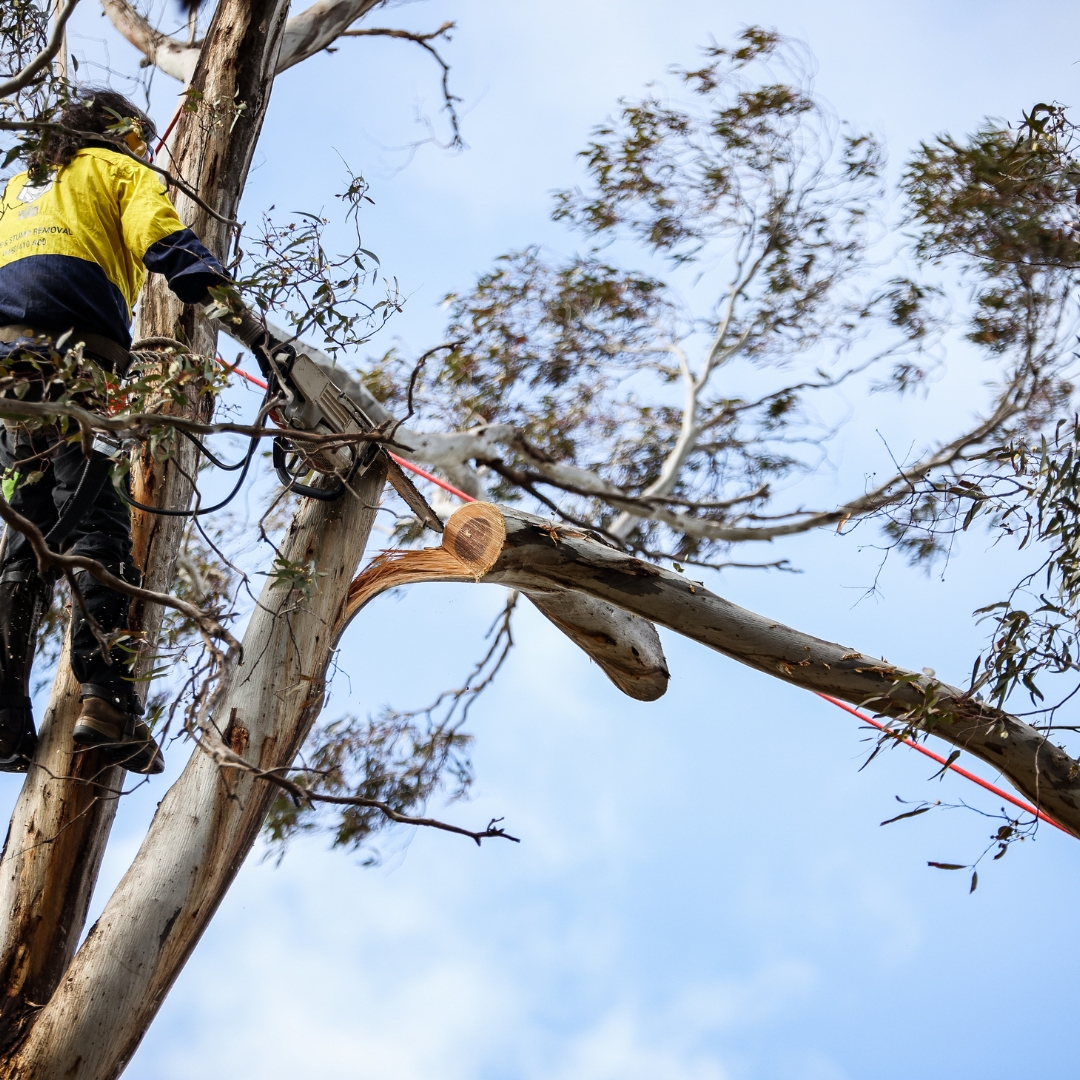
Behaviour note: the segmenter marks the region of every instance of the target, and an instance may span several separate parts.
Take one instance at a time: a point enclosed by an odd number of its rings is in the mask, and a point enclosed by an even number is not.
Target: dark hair
[[[80,132],[104,134],[124,119],[136,120],[142,125],[144,138],[149,139],[157,133],[154,124],[144,112],[120,94],[105,87],[81,87],[72,99],[62,107],[56,121],[65,128]],[[41,179],[47,168],[68,165],[78,150],[94,140],[62,131],[43,132],[42,144],[27,157],[31,179]]]

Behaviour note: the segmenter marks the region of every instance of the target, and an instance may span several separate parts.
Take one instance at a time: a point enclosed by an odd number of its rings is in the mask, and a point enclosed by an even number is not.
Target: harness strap
[[[95,449],[85,463],[76,489],[65,503],[56,522],[44,537],[46,543],[55,550],[62,550],[64,543],[92,508],[108,477],[112,463],[111,458]]]
[[[69,338],[72,347],[80,341],[94,357],[107,361],[115,374],[123,378],[132,361],[132,356],[126,348],[110,338],[91,332],[74,329]],[[43,331],[24,324],[10,324],[0,326],[0,342],[9,344],[25,339],[48,338],[52,340],[61,335],[55,333]]]

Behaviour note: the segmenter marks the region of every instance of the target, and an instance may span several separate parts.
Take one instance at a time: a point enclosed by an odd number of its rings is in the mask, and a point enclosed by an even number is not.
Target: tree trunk
[[[123,774],[115,768],[98,775],[98,755],[82,754],[70,769],[71,734],[78,711],[77,689],[63,657],[42,727],[42,737],[32,770],[17,803],[0,869],[0,1048],[19,1038],[38,1006],[48,1000],[76,949],[115,811],[115,799],[98,799],[101,790],[117,790]],[[198,111],[182,113],[167,161],[170,170],[184,178],[223,218],[235,218],[266,109],[288,9],[288,0],[220,0],[192,85],[202,93]],[[183,509],[190,507],[196,463],[194,447],[179,438],[175,460],[158,464],[145,456],[133,462],[133,493],[138,500],[160,508]],[[142,298],[137,336],[165,336],[183,339],[200,355],[214,355],[216,335],[157,280],[152,280]],[[133,514],[134,552],[149,588],[169,592],[185,518]],[[181,216],[223,261],[227,261],[229,228],[174,188],[174,200]],[[135,604],[131,624],[144,633],[148,647],[136,671],[144,675],[153,665],[153,647],[162,621],[160,608]],[[191,389],[189,413],[208,420],[214,402],[197,385]],[[88,786],[90,776],[101,786]]]
[[[67,971],[58,990],[37,1016],[24,1044],[0,1065],[0,1079],[62,1077],[66,1080],[111,1080],[123,1070],[253,844],[277,789],[263,780],[223,769],[211,754],[197,752],[160,805],[140,851]],[[268,580],[243,639],[243,660],[231,671],[216,721],[229,748],[262,770],[288,768],[322,706],[326,674],[336,640],[335,629],[351,579],[361,558],[386,475],[377,463],[351,493],[334,503],[304,502],[281,549],[285,558],[300,565],[313,561],[318,569],[310,596]]]
[[[13,1043],[33,1019],[35,1008],[49,998],[73,956],[85,919],[115,810],[118,790],[124,775],[119,768],[102,766],[100,750],[73,755],[72,731],[78,707],[78,686],[68,666],[68,648],[65,642],[50,704],[41,725],[39,747],[12,817],[0,866],[0,1013],[0,1052]]]

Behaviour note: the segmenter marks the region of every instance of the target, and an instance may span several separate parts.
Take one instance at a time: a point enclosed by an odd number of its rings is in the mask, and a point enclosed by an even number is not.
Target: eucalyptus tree
[[[911,220],[923,262],[954,259],[977,280],[972,339],[992,354],[999,383],[983,415],[871,490],[811,512],[802,508],[796,480],[812,476],[826,428],[810,405],[845,384],[911,391],[942,348],[941,284],[878,271],[885,226],[878,145],[841,124],[814,99],[807,56],[772,33],[751,28],[732,48],[710,45],[701,68],[678,73],[682,91],[627,103],[584,152],[590,186],[559,195],[555,210],[594,246],[562,261],[538,248],[508,255],[469,292],[450,297],[447,338],[418,361],[390,352],[348,383],[386,439],[482,500],[452,515],[440,546],[425,549],[406,520],[399,547],[357,574],[385,477],[373,466],[338,501],[280,500],[264,523],[266,583],[234,638],[231,604],[185,547],[199,466],[197,436],[232,430],[260,440],[263,429],[215,421],[217,326],[151,281],[139,305],[139,376],[112,412],[88,410],[71,395],[37,405],[0,398],[0,412],[63,424],[75,439],[99,429],[127,436],[135,512],[135,543],[145,586],[128,586],[142,673],[148,682],[161,649],[193,641],[161,718],[179,717],[192,752],[184,772],[164,796],[139,852],[81,946],[82,929],[121,787],[121,775],[71,748],[76,688],[59,664],[35,757],[13,815],[0,868],[1,1076],[62,1076],[98,1080],[119,1076],[267,820],[279,840],[308,825],[314,804],[337,805],[336,840],[356,846],[387,820],[507,839],[497,822],[474,832],[421,816],[428,796],[452,775],[467,785],[460,717],[470,698],[452,693],[449,713],[317,726],[335,646],[346,625],[389,585],[438,580],[490,581],[527,597],[628,695],[650,701],[664,693],[669,676],[654,624],[661,624],[775,677],[874,707],[905,729],[931,732],[990,761],[1068,830],[1080,835],[1080,766],[1032,726],[960,689],[743,611],[650,556],[714,565],[734,546],[877,516],[914,554],[931,554],[959,504],[980,506],[1004,530],[1021,514],[1031,534],[1060,539],[1056,588],[1074,596],[1071,517],[1060,512],[1076,466],[1066,433],[1053,427],[1070,400],[1071,254],[1061,134],[995,135],[926,147],[910,169]],[[288,0],[221,0],[180,39],[160,32],[129,0],[101,0],[110,20],[151,65],[185,84],[185,104],[168,139],[164,171],[181,215],[239,275],[253,302],[336,345],[356,346],[398,300],[390,296],[353,319],[347,306],[369,278],[359,253],[348,272],[322,251],[321,223],[265,230],[263,262],[239,262],[237,215],[276,76],[346,36],[433,37],[354,24],[386,5],[376,0],[322,0],[290,18]],[[47,137],[66,85],[46,5],[17,0],[1,15],[7,68],[0,127],[12,134],[11,162]],[[986,670],[1034,674],[1073,632],[1071,598],[1051,635],[1001,646]],[[637,244],[671,276],[620,269],[616,255]],[[36,538],[42,568],[68,565]],[[480,664],[482,686],[503,653],[498,644]],[[28,527],[0,500],[8,528]],[[353,180],[350,204],[364,200],[363,182]]]

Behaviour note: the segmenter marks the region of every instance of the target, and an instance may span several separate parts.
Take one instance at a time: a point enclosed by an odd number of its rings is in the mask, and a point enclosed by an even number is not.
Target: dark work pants
[[[22,428],[5,427],[0,434],[0,471],[11,506],[47,533],[77,486],[86,462],[80,444],[61,441],[55,427],[44,427],[31,433]],[[64,542],[64,553],[94,557],[115,575],[137,584],[138,574],[131,565],[130,512],[107,479],[91,508]],[[103,687],[120,699],[131,700],[133,691],[130,675],[131,654],[122,648],[113,647],[111,664],[106,662],[99,644],[78,604],[73,599],[71,629],[71,667],[78,682]],[[89,574],[81,571],[74,576],[90,613],[107,634],[127,627],[130,599],[107,588]],[[9,527],[0,560],[0,577],[18,564],[36,568],[36,559],[27,538]]]

